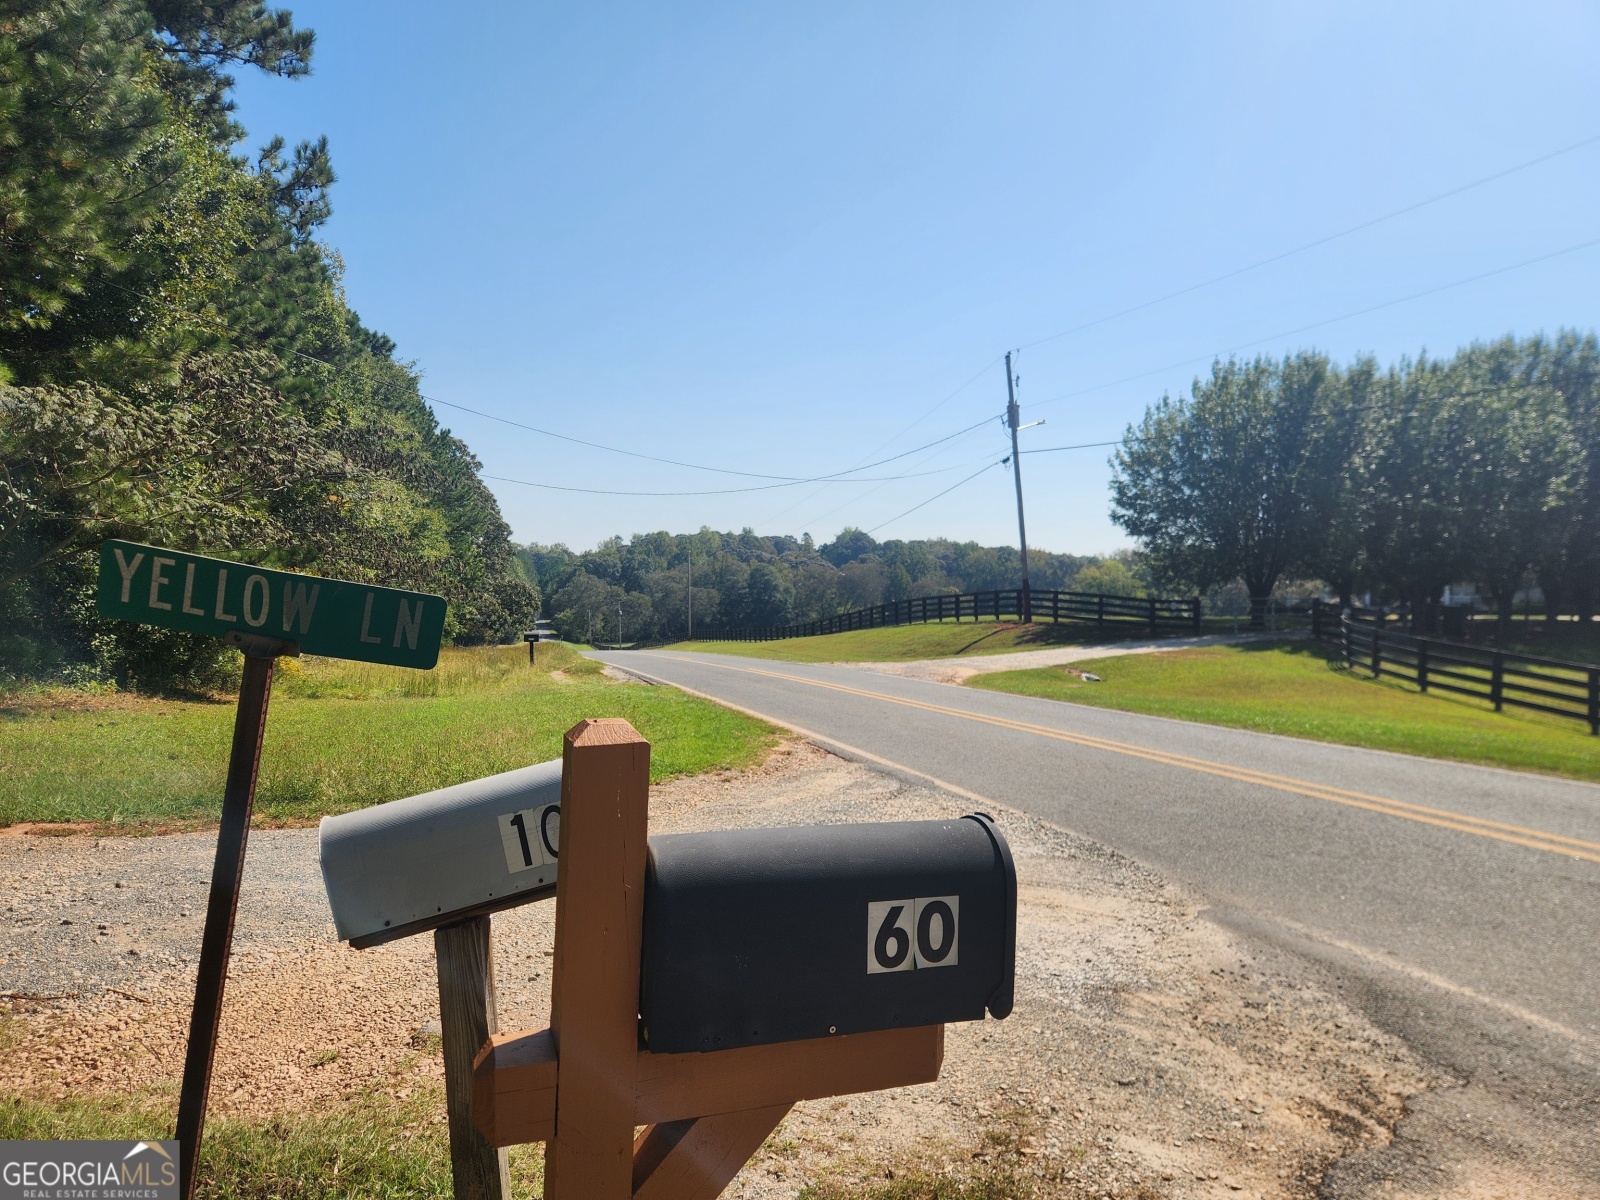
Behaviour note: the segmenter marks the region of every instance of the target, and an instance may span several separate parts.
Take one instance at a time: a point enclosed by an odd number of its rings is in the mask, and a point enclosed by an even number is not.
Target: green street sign
[[[156,547],[112,540],[102,545],[97,608],[105,616],[218,637],[234,632],[296,642],[303,653],[430,670],[437,662],[447,602],[440,596],[268,569]]]

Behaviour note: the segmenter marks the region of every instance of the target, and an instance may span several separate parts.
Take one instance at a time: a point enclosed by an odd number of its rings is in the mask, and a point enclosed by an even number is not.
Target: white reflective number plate
[[[881,973],[958,965],[959,896],[945,896],[873,902],[867,905],[867,973]]]
[[[501,815],[498,820],[508,871],[514,873],[557,862],[558,857],[560,808],[557,803]]]

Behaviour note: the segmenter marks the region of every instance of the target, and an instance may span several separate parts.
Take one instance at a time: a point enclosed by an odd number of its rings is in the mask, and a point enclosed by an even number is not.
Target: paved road
[[[1301,951],[1371,1011],[1463,1081],[1498,1080],[1499,1101],[1563,1111],[1578,1103],[1592,1128],[1600,1103],[1600,786],[989,692],[862,670],[704,654],[621,652],[596,657],[757,713],[868,757],[1034,813],[1137,858],[1206,897],[1219,921]]]

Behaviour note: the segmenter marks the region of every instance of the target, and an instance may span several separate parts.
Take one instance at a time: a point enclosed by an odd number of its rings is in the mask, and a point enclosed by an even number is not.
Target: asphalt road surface
[[[701,654],[637,651],[595,655],[625,670],[694,691],[789,726],[845,754],[962,791],[1028,811],[1139,859],[1206,899],[1214,920],[1295,951],[1385,1026],[1430,1058],[1455,1086],[1417,1104],[1390,1147],[1346,1163],[1328,1194],[1361,1194],[1405,1174],[1408,1146],[1458,1144],[1461,1154],[1488,1153],[1485,1169],[1543,1170],[1562,1193],[1600,1180],[1600,786],[964,688],[848,668]]]

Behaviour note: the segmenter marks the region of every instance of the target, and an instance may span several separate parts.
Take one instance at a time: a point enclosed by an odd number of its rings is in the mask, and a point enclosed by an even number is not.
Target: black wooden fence
[[[820,620],[779,626],[704,632],[704,641],[762,641],[822,635],[861,629],[950,620],[1016,618],[1021,611],[1022,589],[1002,589],[973,593],[918,597],[851,611]],[[1202,606],[1199,599],[1136,598],[1089,593],[1030,590],[1031,610],[1034,621],[1085,621],[1104,626],[1142,624],[1154,635],[1164,626],[1179,626],[1199,632]]]
[[[1588,722],[1592,734],[1600,735],[1600,666],[1545,658],[1419,636],[1384,628],[1378,618],[1319,602],[1312,609],[1312,633],[1318,641],[1339,646],[1347,668],[1368,671],[1374,679],[1386,676],[1414,682],[1422,691],[1439,690],[1487,700],[1497,712],[1510,705]]]

